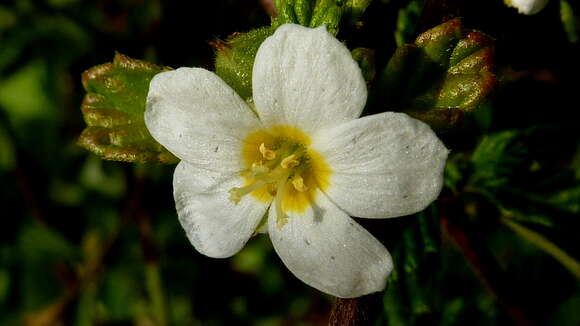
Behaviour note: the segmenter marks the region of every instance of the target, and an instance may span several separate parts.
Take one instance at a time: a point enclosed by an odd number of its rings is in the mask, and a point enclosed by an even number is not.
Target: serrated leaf
[[[215,62],[215,73],[219,76],[243,98],[248,100],[252,95],[252,73],[254,61],[257,51],[264,40],[273,33],[273,28],[260,28],[244,33],[236,33],[232,35],[225,41],[217,41],[211,43],[215,50],[216,57]]]
[[[175,163],[179,160],[170,153],[152,138],[145,125],[143,116],[146,106],[146,98],[150,82],[154,75],[170,69],[142,61],[133,59],[116,52],[113,62],[100,65],[92,68],[84,72],[82,78],[83,85],[87,93],[82,103],[81,108],[87,127],[82,133],[78,142],[81,146],[103,158],[109,160],[129,162],[156,162],[168,164]]]
[[[508,130],[491,134],[485,136],[476,148],[471,158],[477,178],[482,179],[494,180],[494,184],[500,184],[508,180],[506,179],[512,172],[520,170],[521,167],[526,165],[529,158],[529,154],[524,142],[522,140],[522,132],[515,130]]]
[[[398,109],[426,122],[436,129],[446,128],[454,125],[461,121],[464,114],[475,109],[483,102],[496,84],[496,78],[493,72],[493,51],[492,40],[481,32],[466,30],[459,19],[454,19],[420,34],[413,44],[406,44],[398,48],[381,74],[376,92],[379,104],[385,107]]]

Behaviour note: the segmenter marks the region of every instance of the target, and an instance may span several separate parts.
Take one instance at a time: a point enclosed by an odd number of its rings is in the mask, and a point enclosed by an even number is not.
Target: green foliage
[[[347,19],[352,23],[356,23],[373,0],[275,0],[277,15],[272,18],[272,27],[276,28],[281,25],[288,23],[302,24],[303,26],[314,27],[325,25],[328,31],[335,35],[338,33],[339,25],[343,19]]]
[[[560,9],[561,19],[563,27],[566,32],[568,38],[571,43],[577,43],[579,39],[580,27],[580,20],[577,14],[572,6],[569,1],[565,0],[560,0]]]
[[[429,30],[418,36],[414,44],[407,44],[398,48],[380,75],[376,92],[379,98],[378,102],[385,107],[396,108],[429,124],[434,128],[439,129],[447,128],[456,124],[461,120],[464,114],[473,110],[481,104],[496,84],[496,78],[493,73],[493,50],[491,39],[482,33],[465,29],[459,19],[454,19]]]
[[[81,107],[85,121],[88,125],[79,138],[80,145],[105,159],[118,161],[133,162],[147,162],[174,163],[178,160],[152,138],[145,126],[143,115],[146,104],[146,98],[150,81],[155,74],[170,69],[141,61],[116,53],[113,62],[94,67],[84,72],[82,79],[84,88],[87,92]]]
[[[368,85],[374,81],[376,73],[375,60],[375,51],[371,49],[367,48],[355,48],[352,52],[352,56],[354,60],[358,63],[361,70],[364,78]]]
[[[265,27],[249,31],[246,33],[237,33],[233,34],[225,41],[218,41],[213,43],[215,50],[215,72],[243,98],[248,100],[252,95],[252,71],[255,57],[258,49],[263,41],[274,32],[271,28]]]
[[[397,21],[397,26],[394,34],[396,43],[399,47],[405,44],[412,42],[414,38],[415,26],[416,23],[419,18],[424,0],[414,0],[410,1],[407,7],[399,9]]]

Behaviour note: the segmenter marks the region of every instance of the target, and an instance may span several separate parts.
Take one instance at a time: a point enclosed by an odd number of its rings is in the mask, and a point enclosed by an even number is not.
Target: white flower
[[[391,257],[383,245],[350,217],[385,218],[411,214],[423,209],[437,198],[442,186],[442,172],[448,151],[426,124],[399,113],[385,113],[359,118],[366,101],[367,89],[360,70],[347,48],[327,32],[324,27],[312,29],[296,25],[284,25],[263,42],[256,56],[253,71],[253,110],[218,76],[204,69],[182,68],[156,75],[150,84],[145,121],[153,137],[181,160],[174,173],[174,196],[179,219],[190,241],[199,252],[211,257],[229,257],[238,252],[255,232],[263,217],[267,218],[267,230],[275,249],[287,267],[304,282],[324,292],[340,297],[355,297],[382,290],[392,267]]]
[[[506,4],[517,9],[520,14],[530,15],[535,14],[542,10],[547,4],[549,0],[505,0]]]

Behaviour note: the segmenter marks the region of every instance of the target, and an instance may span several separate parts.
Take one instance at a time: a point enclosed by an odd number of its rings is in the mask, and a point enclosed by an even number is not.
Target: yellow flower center
[[[241,173],[245,180],[244,187],[230,189],[230,199],[237,204],[242,197],[249,194],[257,200],[265,202],[274,200],[272,209],[276,210],[278,227],[283,226],[287,221],[287,211],[302,213],[313,204],[318,189],[323,191],[328,187],[331,171],[321,154],[307,147],[312,144],[310,138],[298,128],[280,125],[250,133],[244,141],[242,156],[244,164],[247,168]]]

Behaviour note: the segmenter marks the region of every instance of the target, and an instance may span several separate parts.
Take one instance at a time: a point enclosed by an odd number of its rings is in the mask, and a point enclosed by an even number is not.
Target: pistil
[[[305,192],[309,190],[305,183],[303,177],[301,176],[308,167],[308,159],[306,150],[304,146],[284,138],[279,138],[274,141],[275,147],[269,148],[263,141],[256,149],[260,154],[258,159],[252,163],[250,168],[242,174],[248,180],[250,184],[244,187],[230,189],[230,198],[234,203],[238,204],[242,197],[255,191],[261,188],[265,190],[274,197],[273,204],[276,214],[278,227],[282,227],[287,221],[288,217],[285,212],[283,202],[285,197],[292,193],[288,193],[288,184],[298,192]]]

